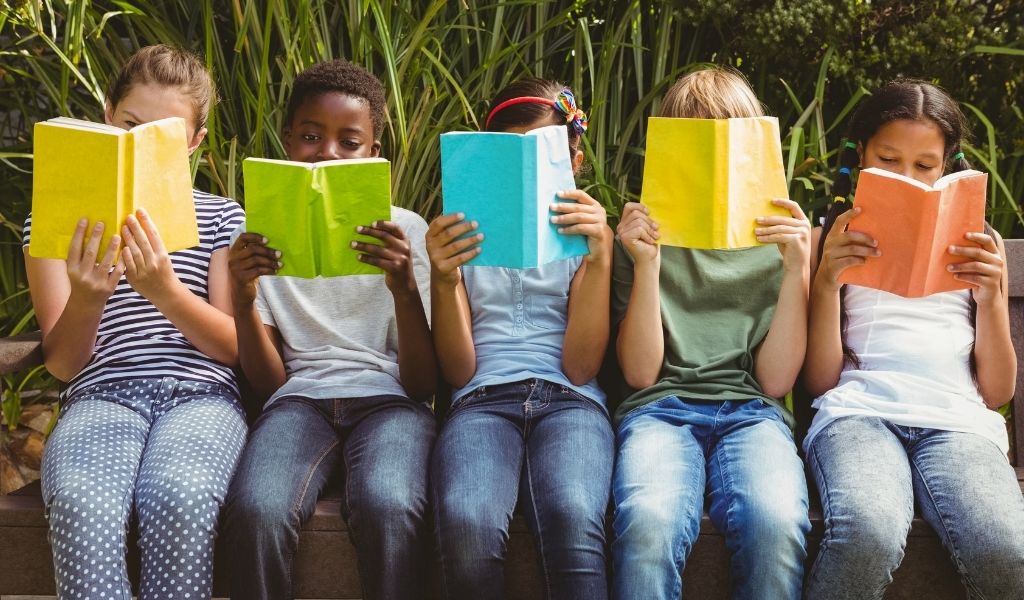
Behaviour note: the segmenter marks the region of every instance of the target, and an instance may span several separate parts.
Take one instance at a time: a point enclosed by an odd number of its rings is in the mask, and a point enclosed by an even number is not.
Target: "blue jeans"
[[[805,537],[810,528],[806,479],[791,432],[777,409],[762,400],[712,402],[688,400],[670,396],[627,413],[619,428],[617,461],[612,490],[614,504],[613,597],[617,600],[680,599],[682,592],[682,573],[686,559],[697,539],[707,494],[709,516],[717,529],[722,532],[731,555],[730,565],[735,599],[799,599],[806,551]]]
[[[125,560],[129,520],[134,511],[137,516],[142,567],[139,594],[140,600],[198,599],[210,597],[215,530],[221,505],[245,441],[246,426],[243,412],[234,392],[221,384],[185,381],[167,377],[129,380],[91,385],[72,396],[62,408],[60,418],[46,445],[42,468],[42,489],[48,520],[58,599],[131,600],[132,596]]]
[[[342,509],[355,548],[364,597],[369,600],[415,598],[423,596],[425,551],[430,538],[426,522],[428,461],[436,430],[433,414],[426,405],[397,395],[354,399],[314,400],[297,397],[280,398],[270,405],[256,423],[228,495],[225,532],[231,550],[231,597],[237,600],[280,599],[292,597],[292,560],[297,546],[301,525],[312,516],[317,500],[333,472],[342,471],[345,479]]]
[[[950,553],[972,598],[1016,600],[1024,598],[1024,497],[1006,457],[992,442],[976,434],[899,426],[877,417],[845,417],[831,423],[812,440],[807,457],[821,497],[826,527],[819,554],[808,577],[806,597],[810,599],[880,599],[901,561],[914,512],[915,498],[921,515],[937,533]]]
[[[504,561],[512,516],[518,498],[535,538],[546,599],[606,599],[605,524],[613,456],[613,433],[605,409],[567,387],[535,379],[522,382],[478,388],[455,404],[440,435],[432,461],[431,474],[436,530],[445,598],[454,599],[498,599],[504,597]]]

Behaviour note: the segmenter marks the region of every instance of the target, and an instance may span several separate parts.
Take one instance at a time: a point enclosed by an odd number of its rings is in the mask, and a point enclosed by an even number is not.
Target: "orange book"
[[[854,202],[863,211],[849,224],[849,230],[867,233],[877,241],[881,256],[867,258],[865,265],[848,268],[840,275],[839,282],[878,289],[910,298],[922,297],[936,293],[971,288],[969,284],[955,279],[946,266],[967,261],[948,252],[949,245],[971,245],[964,235],[969,232],[984,232],[987,175],[971,169],[943,176],[932,187],[902,175],[872,167],[860,171]]]

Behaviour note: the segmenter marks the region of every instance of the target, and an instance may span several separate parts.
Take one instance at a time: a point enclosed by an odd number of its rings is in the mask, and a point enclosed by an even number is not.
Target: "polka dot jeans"
[[[141,557],[140,600],[207,599],[211,596],[213,546],[219,510],[246,438],[244,411],[231,390],[219,384],[182,381],[172,378],[150,378],[98,384],[85,389],[67,401],[45,449],[42,470],[42,484],[59,599],[132,599],[125,561],[128,527],[133,508],[137,516]]]

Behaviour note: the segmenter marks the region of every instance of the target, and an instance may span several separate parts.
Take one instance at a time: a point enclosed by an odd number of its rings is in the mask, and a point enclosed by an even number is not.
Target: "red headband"
[[[509,99],[495,106],[489,114],[485,122],[485,131],[489,126],[489,124],[495,115],[503,109],[513,105],[525,103],[532,103],[545,104],[554,107],[555,101],[547,98],[532,96],[524,96]]]

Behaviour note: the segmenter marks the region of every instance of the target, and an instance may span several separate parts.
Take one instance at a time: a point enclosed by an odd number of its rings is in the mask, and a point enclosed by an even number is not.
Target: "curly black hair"
[[[306,101],[328,92],[338,92],[364,101],[369,105],[375,138],[379,140],[382,134],[385,122],[386,96],[384,87],[380,80],[361,67],[345,60],[335,59],[314,64],[297,75],[294,81],[286,111],[284,123],[291,124],[295,111]]]

